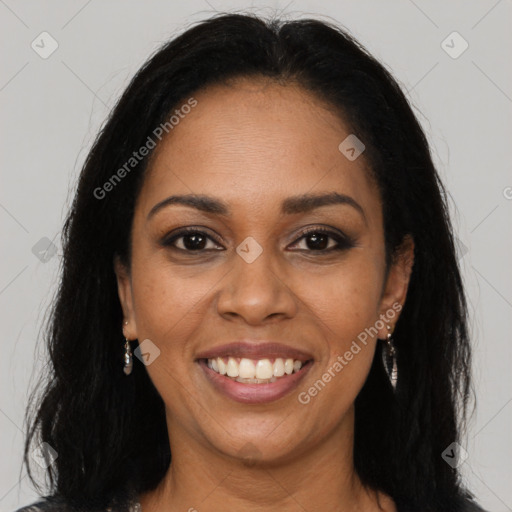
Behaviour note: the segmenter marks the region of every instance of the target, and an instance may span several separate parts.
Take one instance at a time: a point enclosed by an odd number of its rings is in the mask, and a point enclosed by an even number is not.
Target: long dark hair
[[[470,346],[467,325],[467,308],[449,216],[446,192],[432,162],[428,142],[404,94],[388,71],[345,31],[336,26],[316,20],[264,20],[251,15],[223,14],[199,23],[160,48],[136,74],[108,118],[85,161],[74,200],[63,229],[62,240],[64,250],[60,285],[46,333],[51,368],[35,407],[26,409],[28,429],[24,458],[33,484],[39,488],[30,470],[31,445],[44,441],[59,454],[47,469],[51,494],[83,510],[104,507],[114,499],[121,511],[131,496],[155,488],[167,470],[171,460],[163,402],[142,364],[136,359],[133,373],[128,379],[121,370],[124,339],[121,332],[122,316],[113,267],[114,255],[130,264],[130,238],[134,207],[150,156],[145,156],[116,182],[111,178],[147,141],[176,108],[200,89],[236,77],[264,76],[286,83],[295,82],[332,106],[366,145],[365,154],[382,199],[388,267],[405,235],[411,235],[415,243],[415,258],[407,299],[394,334],[398,357],[399,382],[394,394],[379,361],[379,348],[366,383],[356,400],[355,467],[363,483],[390,494],[401,511],[461,510],[472,498],[461,486],[459,474],[441,455],[450,444],[458,441],[470,394]]]

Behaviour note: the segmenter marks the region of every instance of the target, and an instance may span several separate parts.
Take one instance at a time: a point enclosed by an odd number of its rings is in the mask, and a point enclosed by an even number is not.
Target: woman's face
[[[386,321],[393,328],[407,289],[410,257],[397,260],[386,279],[383,222],[379,193],[368,178],[365,157],[338,149],[352,131],[318,99],[297,86],[261,80],[239,80],[231,86],[215,86],[194,95],[198,104],[183,116],[156,149],[136,205],[132,235],[132,260],[129,270],[116,263],[120,296],[127,323],[123,331],[129,339],[138,339],[148,364],[146,368],[166,407],[172,449],[176,438],[224,455],[274,461],[297,457],[329,438],[353,435],[353,403],[369,372],[378,338],[386,338]],[[249,379],[259,377],[259,381],[237,382],[236,375]]]

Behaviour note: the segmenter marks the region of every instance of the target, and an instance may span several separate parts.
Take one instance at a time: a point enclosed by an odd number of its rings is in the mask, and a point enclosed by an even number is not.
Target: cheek
[[[356,336],[366,328],[374,324],[377,319],[377,314],[383,277],[380,270],[375,264],[371,255],[361,251],[342,264],[333,266],[323,274],[318,274],[303,282],[301,286],[301,298],[308,307],[322,322],[328,330],[338,341],[339,349],[343,348],[346,342]]]
[[[335,402],[340,411],[345,410],[354,399],[363,385],[371,366],[377,341],[376,332],[373,328],[379,318],[377,313],[383,276],[372,258],[361,250],[359,254],[325,276],[316,276],[316,280],[303,289],[308,307],[316,318],[316,325],[322,332],[320,343],[322,343],[321,358],[315,378],[316,387],[305,390],[306,394],[305,401],[318,395],[323,395],[317,402],[317,406],[328,409]]]
[[[200,279],[184,276],[167,262],[157,257],[137,259],[134,254],[132,272],[132,287],[138,340],[149,339],[159,347],[162,356],[168,359],[172,357],[187,358],[191,349],[190,344],[187,343],[204,317],[204,311],[208,294],[215,282],[214,278],[207,273],[203,274]]]
[[[209,279],[186,279],[176,273],[168,263],[159,261],[157,257],[136,259],[134,254],[132,269],[132,285],[138,342],[146,343],[145,351],[141,345],[141,351],[150,353],[151,362],[145,366],[151,380],[161,396],[165,404],[173,404],[173,412],[182,423],[190,422],[195,413],[191,409],[198,400],[194,398],[194,385],[186,384],[186,392],[183,384],[194,378],[193,369],[193,341],[204,317],[205,296],[214,283],[209,283]]]

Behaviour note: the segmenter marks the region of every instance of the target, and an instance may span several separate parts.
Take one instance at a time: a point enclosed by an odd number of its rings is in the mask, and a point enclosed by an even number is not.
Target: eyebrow
[[[288,197],[282,202],[281,211],[283,214],[290,215],[302,213],[306,213],[322,206],[337,205],[347,205],[352,207],[360,213],[366,224],[367,220],[364,210],[359,203],[350,196],[336,192],[321,194],[305,194]],[[172,195],[154,205],[147,217],[147,221],[159,211],[168,206],[175,204],[189,206],[204,212],[227,217],[231,217],[232,213],[229,207],[224,201],[210,196],[198,194],[188,194],[186,195]]]

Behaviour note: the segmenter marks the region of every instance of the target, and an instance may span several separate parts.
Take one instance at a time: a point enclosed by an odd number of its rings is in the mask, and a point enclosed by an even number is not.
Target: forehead
[[[296,84],[290,83],[283,85],[267,79],[239,79],[230,83],[209,87],[192,95],[198,104],[186,114],[181,115],[178,122],[156,148],[146,176],[139,203],[146,212],[150,210],[154,203],[172,194],[208,194],[221,197],[235,209],[237,205],[262,209],[280,203],[286,196],[311,192],[336,191],[353,196],[359,203],[366,203],[370,207],[378,205],[378,194],[371,182],[364,155],[352,161],[339,151],[339,146],[351,133],[351,129],[330,106]]]

